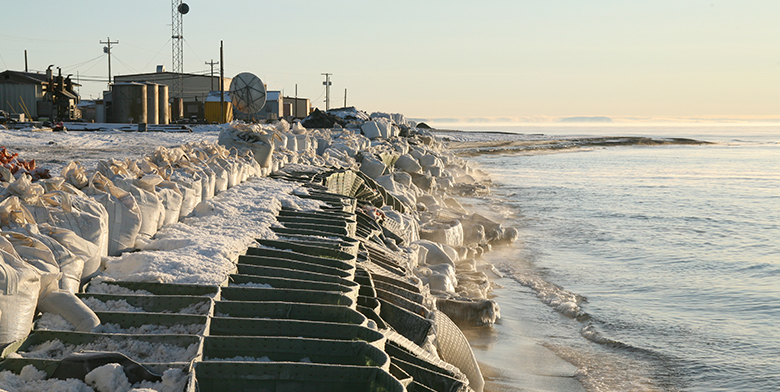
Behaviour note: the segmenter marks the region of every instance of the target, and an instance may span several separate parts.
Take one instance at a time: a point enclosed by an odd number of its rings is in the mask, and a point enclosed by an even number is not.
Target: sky
[[[606,116],[619,119],[692,118],[780,119],[780,1],[772,0],[590,0],[487,0],[479,1],[405,0],[381,1],[352,0],[220,1],[184,0],[191,9],[183,18],[184,73],[209,73],[209,60],[219,61],[220,41],[224,42],[225,76],[251,71],[263,80],[270,90],[281,90],[287,95],[311,98],[313,106],[325,109],[324,73],[331,73],[331,107],[343,107],[346,89],[346,104],[363,110],[399,113],[418,119],[468,121],[546,121],[575,116]],[[158,64],[172,70],[171,2],[158,0],[61,2],[52,0],[5,1],[0,29],[0,69],[24,70],[24,50],[28,51],[29,70],[43,72],[50,63],[80,78],[82,99],[98,98],[106,86],[108,63],[101,41],[120,41],[112,47],[112,74],[117,75],[153,72]]]

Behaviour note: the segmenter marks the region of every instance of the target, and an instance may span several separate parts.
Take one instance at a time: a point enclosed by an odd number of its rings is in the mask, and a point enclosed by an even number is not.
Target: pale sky
[[[294,96],[296,83],[299,97],[311,98],[313,105],[324,109],[324,72],[332,73],[331,107],[342,107],[347,88],[347,104],[368,111],[398,112],[414,118],[502,118],[584,116],[780,116],[780,0],[693,0],[613,1],[499,0],[469,1],[454,0],[332,1],[292,0],[271,2],[243,0],[208,1],[184,0],[191,7],[184,19],[184,72],[205,74],[208,60],[218,61],[220,40],[224,40],[226,77],[249,71],[260,77],[271,90],[283,90],[286,95]],[[107,58],[99,41],[118,40],[112,51],[112,74],[152,73],[159,63],[171,70],[171,1],[77,1],[32,0],[3,2],[0,26],[0,69],[24,70],[24,49],[28,50],[29,69],[43,71],[50,63],[82,78],[81,98],[98,98],[106,83],[86,81],[107,78]]]

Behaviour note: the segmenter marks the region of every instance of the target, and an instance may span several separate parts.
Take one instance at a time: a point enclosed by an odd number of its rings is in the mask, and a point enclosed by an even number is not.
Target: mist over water
[[[520,240],[511,248],[498,250],[491,260],[519,285],[526,296],[534,295],[541,305],[534,311],[548,324],[531,333],[536,340],[579,368],[576,378],[590,391],[627,390],[735,391],[776,390],[780,387],[780,338],[780,173],[780,127],[703,126],[672,126],[645,128],[546,127],[545,133],[687,137],[717,142],[711,145],[608,147],[538,155],[487,155],[470,158],[494,176],[493,195],[482,202],[501,207],[506,223],[520,229]],[[555,312],[560,318],[542,317],[545,312]]]

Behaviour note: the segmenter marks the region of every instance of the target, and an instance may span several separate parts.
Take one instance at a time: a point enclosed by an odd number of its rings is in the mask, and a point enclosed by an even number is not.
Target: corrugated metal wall
[[[37,102],[42,96],[42,89],[40,85],[26,84],[0,84],[0,109],[10,113],[22,113],[27,112],[33,119],[38,117],[37,108]],[[22,101],[27,109],[23,109]]]

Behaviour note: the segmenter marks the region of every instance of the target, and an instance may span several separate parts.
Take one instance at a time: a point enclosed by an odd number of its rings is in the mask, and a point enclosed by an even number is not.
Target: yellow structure
[[[222,123],[221,108],[221,99],[219,91],[211,91],[206,98],[204,114],[205,120],[210,123]],[[225,122],[229,122],[233,120],[233,109],[229,93],[226,90],[224,100],[225,101],[224,108]]]

